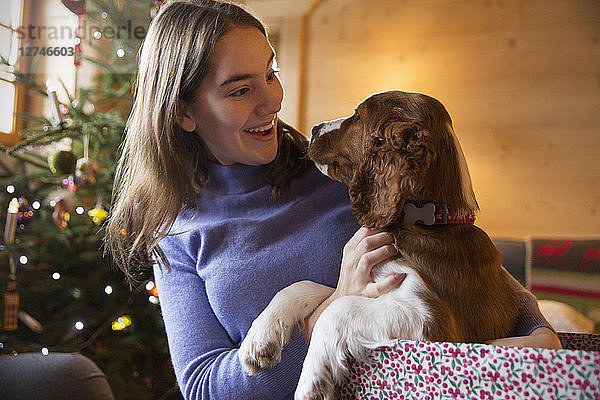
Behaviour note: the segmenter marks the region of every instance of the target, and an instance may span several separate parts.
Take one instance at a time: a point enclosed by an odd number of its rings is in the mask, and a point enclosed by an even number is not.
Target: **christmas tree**
[[[80,352],[94,361],[105,372],[116,399],[178,399],[180,395],[174,379],[156,293],[151,279],[139,287],[130,288],[102,250],[102,225],[110,206],[113,177],[120,144],[131,104],[136,71],[136,56],[145,31],[160,2],[145,0],[130,2],[122,0],[62,0],[63,4],[78,16],[79,28],[74,43],[74,64],[93,63],[99,71],[94,85],[88,88],[78,87],[72,94],[59,82],[39,82],[40,77],[31,71],[14,70],[16,83],[30,92],[46,97],[54,112],[51,118],[37,115],[20,115],[26,122],[18,143],[11,147],[0,147],[8,156],[0,159],[0,186],[4,192],[0,198],[7,222],[0,254],[0,289],[4,302],[0,340],[0,354],[31,352]],[[59,104],[56,91],[67,94],[69,103]],[[120,29],[121,35],[106,34]]]

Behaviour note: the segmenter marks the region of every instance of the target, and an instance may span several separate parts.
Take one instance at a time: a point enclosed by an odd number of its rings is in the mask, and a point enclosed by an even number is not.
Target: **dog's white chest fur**
[[[396,300],[403,300],[411,302],[416,306],[419,307],[419,311],[426,313],[425,304],[418,294],[427,291],[426,286],[421,277],[417,274],[415,270],[407,266],[399,260],[392,260],[383,263],[373,268],[372,272],[373,280],[376,282],[380,281],[392,274],[397,273],[405,273],[406,277],[401,286],[385,294],[385,295]]]
[[[400,331],[402,335],[393,337],[391,339],[402,337],[408,339],[418,340],[423,338],[423,330],[425,321],[431,316],[427,305],[422,296],[429,291],[421,277],[417,274],[415,270],[405,265],[399,260],[390,260],[375,267],[372,272],[373,278],[375,282],[382,280],[394,273],[404,273],[408,274],[400,287],[380,296],[381,301],[390,304],[382,304],[382,306],[395,308],[401,305],[404,320],[397,320],[404,326],[393,328]],[[371,348],[379,347],[377,345]]]

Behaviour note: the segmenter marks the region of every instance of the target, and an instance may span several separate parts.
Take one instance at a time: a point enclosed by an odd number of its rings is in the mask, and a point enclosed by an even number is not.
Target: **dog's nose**
[[[323,124],[324,123],[320,123],[320,124],[314,126],[311,131],[311,136],[310,141],[312,144],[312,142],[318,135],[318,133]]]

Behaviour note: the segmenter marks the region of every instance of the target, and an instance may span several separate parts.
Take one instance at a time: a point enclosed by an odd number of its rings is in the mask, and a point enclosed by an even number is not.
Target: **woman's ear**
[[[194,118],[190,110],[190,106],[185,102],[179,99],[178,104],[177,111],[177,121],[179,125],[184,131],[189,132],[194,132],[196,128],[196,123]]]

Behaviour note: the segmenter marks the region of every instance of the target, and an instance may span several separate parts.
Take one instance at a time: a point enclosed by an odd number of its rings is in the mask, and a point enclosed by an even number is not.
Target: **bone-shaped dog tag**
[[[423,207],[418,207],[411,203],[405,204],[403,209],[404,213],[404,224],[414,224],[420,222],[426,225],[434,225],[436,220],[435,216],[435,212],[436,208],[434,204],[430,203],[426,203]]]

